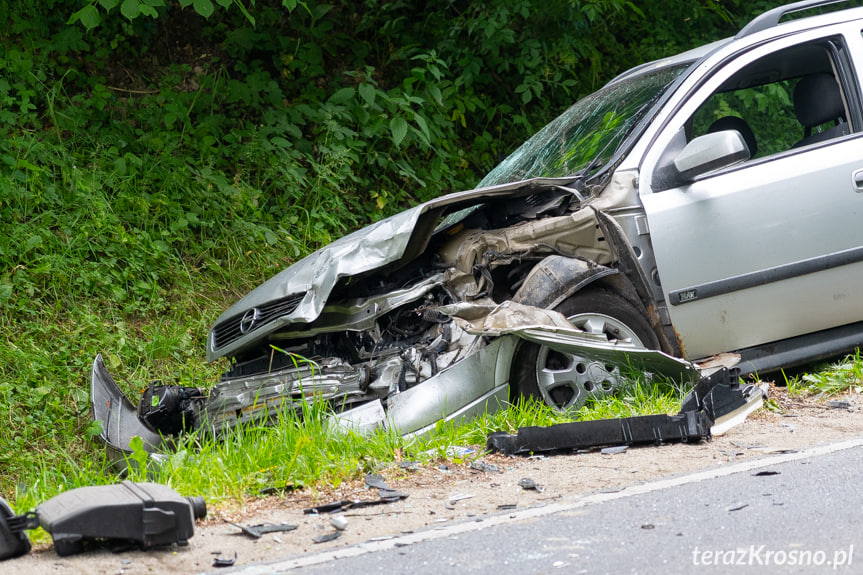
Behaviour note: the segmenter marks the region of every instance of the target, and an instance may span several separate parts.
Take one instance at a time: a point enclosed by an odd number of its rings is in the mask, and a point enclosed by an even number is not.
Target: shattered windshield
[[[562,177],[574,174],[587,168],[601,167],[613,157],[617,149],[632,129],[671,82],[689,67],[688,63],[683,65],[669,66],[611,84],[582,99],[532,137],[487,175],[479,184],[479,188],[540,177]]]

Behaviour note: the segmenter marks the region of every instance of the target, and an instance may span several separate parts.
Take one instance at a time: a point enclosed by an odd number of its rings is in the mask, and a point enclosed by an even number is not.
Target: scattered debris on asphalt
[[[534,490],[541,494],[545,489],[545,487],[538,484],[531,478],[523,478],[519,480],[518,485],[525,490]]]
[[[781,472],[773,470],[763,470],[765,471],[760,471],[753,474],[753,476],[759,477],[764,476],[772,476],[779,475]]]
[[[319,544],[331,541],[338,539],[341,535],[343,531],[336,530],[317,536],[312,539],[313,543]]]
[[[406,498],[407,494],[402,493],[390,487],[380,475],[371,473],[365,475],[365,483],[368,488],[374,488],[378,490],[378,494],[381,500],[377,502],[373,502],[368,504],[375,504],[388,503],[400,500]]]
[[[238,557],[237,553],[235,550],[233,558],[227,557],[215,557],[213,563],[213,567],[220,567],[218,568],[226,567],[230,567],[234,565]]]
[[[490,464],[480,460],[475,460],[470,463],[469,467],[474,470],[476,470],[485,473],[502,473],[501,469],[497,465]]]
[[[407,498],[408,494],[392,490],[386,490],[380,489],[379,493],[384,491],[387,495],[376,500],[341,500],[309,508],[303,510],[304,514],[318,514],[342,512],[348,510],[380,505],[392,503]]]
[[[450,510],[454,510],[456,502],[476,497],[474,494],[466,494],[454,494],[449,497],[445,507]]]
[[[240,529],[242,533],[254,539],[260,539],[265,533],[286,532],[295,530],[299,527],[296,525],[281,523],[283,524],[267,523],[250,526],[244,526],[225,520],[224,521],[228,524]]]
[[[608,447],[601,449],[601,454],[608,455],[613,455],[622,453],[628,450],[629,445],[623,445],[617,446]]]
[[[342,515],[338,515],[340,516],[333,517],[330,522],[333,527],[339,531],[343,531],[347,529],[348,521],[346,517]]]
[[[387,490],[391,489],[387,484],[381,475],[371,473],[367,473],[365,477],[365,485],[369,488],[374,488]]]

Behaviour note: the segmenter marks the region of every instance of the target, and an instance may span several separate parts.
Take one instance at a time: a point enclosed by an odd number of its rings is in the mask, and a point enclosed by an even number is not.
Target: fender
[[[523,284],[512,298],[514,302],[547,309],[552,309],[569,297],[589,284],[601,278],[618,273],[616,269],[607,267],[588,260],[567,257],[560,255],[553,255],[547,257],[538,263],[528,274]]]

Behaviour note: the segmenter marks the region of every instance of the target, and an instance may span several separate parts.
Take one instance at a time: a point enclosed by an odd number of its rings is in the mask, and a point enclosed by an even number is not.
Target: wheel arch
[[[567,299],[589,286],[604,288],[623,297],[631,303],[643,309],[659,339],[661,349],[674,355],[679,355],[678,349],[670,342],[659,323],[656,311],[645,305],[638,289],[629,278],[617,269],[602,265],[585,259],[568,257],[560,255],[551,255],[538,262],[528,273],[524,281],[512,298],[515,302],[546,309],[554,309]]]
[[[546,309],[551,309],[556,307],[567,298],[589,285],[601,279],[618,274],[617,270],[588,260],[557,255],[551,255],[543,259],[530,270],[513,298],[514,302]]]

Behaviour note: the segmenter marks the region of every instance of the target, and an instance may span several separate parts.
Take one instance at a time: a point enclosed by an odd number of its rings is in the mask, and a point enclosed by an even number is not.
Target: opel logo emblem
[[[257,308],[252,308],[243,315],[240,322],[240,331],[242,334],[246,334],[252,331],[256,326],[256,324],[260,318],[260,310]]]

